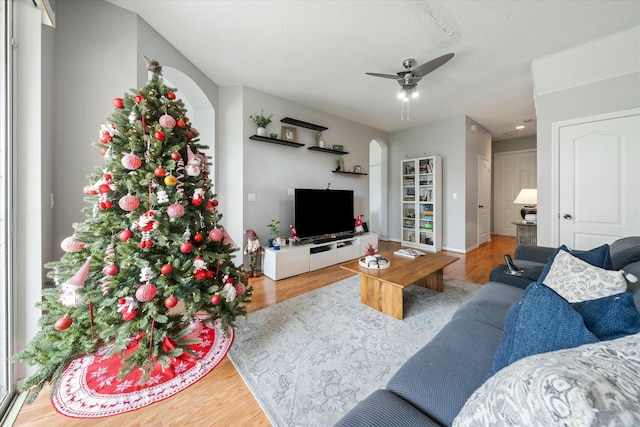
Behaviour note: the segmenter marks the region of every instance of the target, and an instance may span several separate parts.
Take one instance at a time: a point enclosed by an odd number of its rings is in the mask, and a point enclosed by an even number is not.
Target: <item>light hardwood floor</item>
[[[229,359],[225,358],[213,371],[192,386],[168,399],[125,414],[93,420],[68,418],[57,413],[48,399],[48,390],[44,390],[32,404],[22,406],[14,426],[125,426],[129,427],[142,426],[149,427],[174,426],[271,426],[269,421]],[[263,276],[250,279],[255,291],[247,311],[254,311],[343,279],[354,274],[337,266],[332,266],[324,269],[275,282]],[[481,284],[487,281],[491,270],[498,264],[502,264],[504,254],[513,254],[516,244],[516,238],[494,235],[491,242],[467,254],[444,252],[460,259],[444,269],[444,275]],[[380,241],[379,251],[394,250],[400,247],[399,243]]]

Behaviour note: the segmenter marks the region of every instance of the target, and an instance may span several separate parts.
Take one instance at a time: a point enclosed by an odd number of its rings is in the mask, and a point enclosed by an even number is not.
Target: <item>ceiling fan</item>
[[[416,87],[418,83],[424,76],[440,67],[453,58],[454,53],[448,53],[416,67],[416,61],[411,58],[403,60],[403,65],[406,70],[398,72],[396,75],[391,74],[373,73],[368,72],[365,74],[373,76],[392,79],[396,80],[401,87],[401,91],[399,97],[407,102],[410,97],[416,98],[418,94]]]

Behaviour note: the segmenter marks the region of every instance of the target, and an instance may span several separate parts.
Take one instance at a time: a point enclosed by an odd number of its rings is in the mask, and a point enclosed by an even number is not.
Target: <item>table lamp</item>
[[[523,204],[524,206],[521,210],[521,215],[524,220],[528,222],[535,223],[537,219],[537,189],[522,189],[519,193],[513,203],[518,204]]]

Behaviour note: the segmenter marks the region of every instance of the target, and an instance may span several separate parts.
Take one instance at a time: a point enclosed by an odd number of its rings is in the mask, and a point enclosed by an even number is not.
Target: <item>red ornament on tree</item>
[[[243,295],[246,291],[246,286],[241,282],[235,285],[236,292],[238,296],[239,296]]]
[[[178,302],[178,299],[174,296],[173,295],[171,296],[166,298],[164,303],[167,308],[172,308],[176,306]]]
[[[164,177],[166,172],[164,168],[160,167],[159,167],[154,170],[154,175],[158,177]]]
[[[125,242],[130,239],[134,235],[132,231],[129,229],[124,229],[119,235],[119,239],[123,242]]]
[[[178,203],[174,203],[167,208],[167,213],[171,220],[172,221],[184,215],[185,211],[183,206],[182,205]]]
[[[138,312],[134,309],[130,311],[126,310],[125,309],[122,313],[122,319],[126,321],[130,321],[134,319],[136,317],[137,313]]]
[[[109,131],[105,130],[104,129],[101,133],[99,140],[99,142],[106,145],[113,140],[113,139]]]
[[[172,268],[171,264],[167,264],[169,263],[165,264],[161,267],[160,272],[163,275],[167,275],[171,273],[172,272]]]
[[[65,316],[56,321],[54,325],[54,328],[59,331],[65,330],[70,327],[73,322],[71,317]]]
[[[218,294],[216,294],[212,296],[211,300],[211,304],[214,305],[218,305],[221,301],[221,296]]]
[[[165,139],[165,135],[164,132],[160,131],[156,131],[154,134],[155,139],[156,139],[161,141]]]
[[[176,125],[176,121],[172,116],[168,114],[165,114],[159,118],[159,124],[164,128],[174,128]]]
[[[84,248],[84,243],[76,241],[75,239],[75,235],[74,235],[64,239],[61,244],[61,248],[66,252],[78,252]]]
[[[193,240],[197,243],[199,243],[203,241],[204,237],[202,234],[198,233],[197,233],[193,236]]]
[[[157,292],[157,289],[155,285],[150,283],[146,283],[137,289],[135,294],[138,301],[143,302],[147,302],[154,298]]]
[[[189,242],[185,242],[181,244],[179,248],[180,252],[185,253],[189,253],[192,251],[193,247],[193,245]]]
[[[180,153],[176,151],[175,151],[171,153],[171,157],[172,159],[177,161],[178,160],[182,157]]]
[[[131,153],[124,155],[121,161],[121,163],[126,169],[133,170],[137,170],[142,164],[142,160],[136,155],[132,153]]]
[[[123,99],[118,97],[113,99],[113,104],[116,108],[120,109],[124,108],[123,101]]]
[[[176,98],[176,96],[174,92],[170,91],[166,95],[169,100],[175,100]]]
[[[136,95],[135,98],[136,103],[139,104],[144,100],[144,97],[141,95]]]
[[[186,126],[186,124],[184,120],[180,119],[179,118],[176,122],[176,125],[180,128],[185,128]]]
[[[118,205],[119,203],[120,208],[126,211],[133,211],[139,207],[140,202],[138,198],[137,197],[130,194],[127,194],[120,199]]]
[[[219,228],[215,227],[217,228],[212,229],[209,234],[210,239],[215,242],[218,242],[222,240],[224,236],[223,232]]]
[[[103,269],[104,274],[111,276],[118,274],[119,270],[118,266],[115,264],[110,264]]]

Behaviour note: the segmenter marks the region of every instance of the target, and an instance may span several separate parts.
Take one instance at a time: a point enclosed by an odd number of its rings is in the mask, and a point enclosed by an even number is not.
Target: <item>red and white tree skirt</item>
[[[158,362],[154,367],[145,385],[138,384],[143,372],[137,367],[123,379],[118,381],[118,372],[121,366],[122,356],[116,355],[106,358],[110,345],[103,346],[96,354],[86,355],[71,362],[62,375],[51,401],[54,407],[61,414],[76,418],[93,418],[104,417],[132,411],[172,396],[198,381],[217,366],[223,360],[232,344],[234,336],[233,329],[229,329],[226,337],[218,323],[213,328],[203,325],[202,332],[199,336],[203,342],[190,346],[201,358],[193,358],[185,354],[176,359],[172,365],[163,370]],[[133,340],[127,352],[139,345]]]

